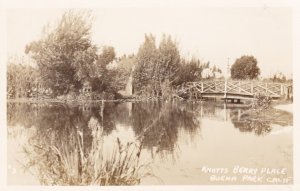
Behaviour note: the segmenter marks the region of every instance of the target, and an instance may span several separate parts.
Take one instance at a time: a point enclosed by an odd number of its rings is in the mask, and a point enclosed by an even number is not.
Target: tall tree
[[[136,93],[141,91],[146,92],[152,95],[158,96],[162,94],[162,90],[167,86],[171,87],[175,80],[180,67],[180,56],[177,44],[170,36],[163,35],[162,39],[158,48],[156,47],[155,40],[154,36],[150,35],[145,35],[145,40],[138,52],[137,57],[137,65],[134,72],[134,88]]]
[[[251,56],[242,56],[241,58],[237,59],[231,68],[231,77],[234,79],[253,79],[258,77],[260,73],[260,69],[257,65],[257,61],[255,57]]]
[[[147,91],[152,88],[151,87],[152,83],[152,78],[154,73],[154,69],[157,64],[158,51],[156,47],[155,41],[155,37],[154,36],[150,34],[151,35],[145,35],[145,39],[144,43],[140,46],[137,56],[137,63],[136,67],[134,71],[133,80],[134,89],[135,93],[137,93],[143,91]]]
[[[66,94],[73,88],[78,89],[82,85],[83,81],[89,78],[97,77],[99,73],[96,66],[97,54],[96,55],[97,50],[96,46],[92,43],[90,33],[91,29],[90,14],[86,12],[81,12],[69,11],[64,13],[57,25],[52,29],[47,29],[43,37],[39,40],[33,42],[26,46],[26,53],[30,54],[37,64],[40,71],[41,77],[46,87],[51,88],[56,95]]]
[[[159,54],[158,55],[159,58],[157,67],[156,68],[156,73],[159,83],[161,83],[167,80],[172,84],[175,79],[177,74],[180,67],[180,54],[178,48],[177,42],[173,40],[172,40],[171,36],[169,36],[163,35],[162,41],[160,43],[158,50]]]

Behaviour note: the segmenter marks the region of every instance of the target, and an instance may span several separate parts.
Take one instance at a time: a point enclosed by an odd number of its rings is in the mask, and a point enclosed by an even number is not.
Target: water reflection
[[[200,127],[200,122],[197,118],[193,112],[188,112],[189,106],[178,106],[178,103],[174,103],[164,104],[158,102],[153,104],[145,103],[134,104],[132,112],[132,127],[134,131],[137,136],[144,136],[143,143],[144,146],[151,149],[151,148],[156,147],[158,152],[164,150],[173,151],[176,146],[176,144],[178,137],[178,131],[181,127],[183,129],[191,135],[193,135]]]
[[[30,170],[39,180],[40,184],[47,185],[130,185],[139,184],[141,178],[149,173],[146,169],[147,165],[139,162],[141,154],[142,145],[138,140],[130,143],[121,143],[120,139],[108,140],[106,136],[115,127],[110,114],[100,108],[100,115],[97,108],[86,107],[71,107],[63,105],[48,106],[50,105],[40,107],[36,105],[22,104],[8,107],[15,109],[25,111],[30,111],[34,110],[34,117],[28,113],[19,112],[12,110],[8,112],[10,120],[14,119],[16,120],[8,125],[22,125],[22,121],[25,120],[24,127],[35,130],[27,134],[24,142],[21,143],[23,151],[26,156],[26,162],[23,163],[25,170]],[[11,127],[8,132],[18,140],[18,132],[18,128]],[[105,117],[111,120],[104,120]],[[29,110],[28,107],[34,107]]]
[[[99,184],[103,185],[108,184],[107,180],[99,177],[108,176],[108,174],[99,174],[99,172],[109,172],[107,165],[112,168],[117,160],[111,152],[129,152],[120,160],[127,164],[125,172],[133,172],[135,179],[131,177],[124,180],[110,180],[112,185],[125,184],[139,184],[141,176],[148,173],[137,174],[134,169],[138,169],[140,164],[137,164],[142,150],[150,152],[153,160],[157,155],[164,159],[170,155],[175,159],[174,155],[179,155],[180,147],[179,140],[183,133],[192,140],[202,134],[202,119],[208,119],[216,121],[230,121],[241,132],[253,133],[258,136],[267,135],[272,131],[272,123],[283,126],[292,124],[292,114],[285,112],[273,111],[275,117],[284,116],[275,120],[254,119],[247,109],[230,109],[207,102],[196,104],[185,102],[143,102],[139,103],[107,103],[75,105],[70,105],[55,103],[40,104],[34,103],[7,103],[8,127],[17,131],[16,125],[29,129],[34,129],[26,144],[25,152],[30,158],[27,167],[35,167],[41,184],[74,185]],[[117,150],[111,145],[118,145],[115,138],[112,142],[111,136],[118,130],[118,126],[126,128],[134,134],[134,141],[123,148],[119,145]],[[105,162],[103,152],[108,153],[106,163],[98,163],[100,159]],[[126,161],[130,155],[130,161]],[[119,169],[118,173],[124,170]],[[107,147],[104,152],[103,147]],[[113,177],[110,173],[109,177]]]
[[[230,116],[231,120],[235,127],[236,128],[237,128],[242,132],[255,133],[255,135],[261,136],[266,135],[271,132],[272,128],[272,125],[277,124],[275,125],[285,126],[292,125],[292,120],[293,122],[292,116],[289,112],[281,111],[272,108],[260,113],[258,113],[258,114],[251,110],[241,109],[230,110]]]

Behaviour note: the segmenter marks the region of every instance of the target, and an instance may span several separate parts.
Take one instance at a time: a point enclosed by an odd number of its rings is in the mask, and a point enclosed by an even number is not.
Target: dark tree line
[[[44,91],[49,90],[53,98],[64,95],[80,95],[83,87],[87,84],[91,87],[93,93],[100,94],[106,93],[112,94],[114,98],[119,94],[120,90],[124,90],[130,76],[133,78],[134,93],[138,95],[143,95],[159,97],[170,94],[174,88],[184,83],[192,81],[198,81],[203,79],[202,71],[209,68],[214,72],[222,72],[216,66],[210,67],[208,62],[200,62],[200,60],[195,58],[189,60],[181,56],[178,47],[178,43],[168,35],[163,35],[161,41],[157,47],[154,35],[145,35],[145,40],[139,49],[137,55],[123,56],[116,59],[116,53],[113,47],[109,46],[99,47],[91,41],[91,31],[92,27],[91,16],[88,12],[67,11],[54,26],[46,28],[41,38],[28,44],[24,50],[34,61],[36,66],[29,69],[23,69],[19,66],[9,66],[8,75],[8,88],[10,93],[9,97],[15,98],[20,88],[15,87],[20,81],[17,73],[29,74],[31,83],[19,85],[23,91],[30,92],[34,92],[24,97],[34,97],[37,88],[41,86]],[[32,75],[26,70],[33,70],[34,75]]]
[[[205,78],[216,78],[217,73],[222,74],[221,70],[215,66],[210,66],[209,62],[203,62],[196,58],[188,59],[184,58],[180,53],[177,42],[169,35],[163,35],[161,40],[157,46],[155,37],[150,34],[146,36],[138,51],[137,55],[123,56],[116,59],[116,53],[114,48],[110,46],[97,47],[91,40],[91,31],[92,27],[91,16],[88,12],[83,12],[67,11],[53,27],[45,28],[44,33],[41,38],[28,44],[24,50],[36,62],[36,67],[27,66],[13,63],[8,65],[8,97],[31,97],[36,96],[39,87],[42,86],[43,91],[51,92],[52,97],[71,94],[79,96],[83,87],[87,83],[91,88],[93,93],[100,94],[107,93],[113,95],[112,99],[119,95],[120,90],[124,90],[129,81],[129,77],[132,77],[132,84],[135,95],[140,95],[148,97],[164,97],[172,95],[175,88],[187,82],[199,81]],[[260,73],[256,58],[252,56],[243,56],[235,61],[231,68],[231,75],[232,79],[254,79],[258,77]],[[211,74],[204,74],[204,70],[209,70]],[[279,81],[276,75],[272,81]],[[113,62],[115,67],[109,67]]]

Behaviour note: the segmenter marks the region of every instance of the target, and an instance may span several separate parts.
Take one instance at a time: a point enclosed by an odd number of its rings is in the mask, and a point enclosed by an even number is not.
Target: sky
[[[178,41],[180,51],[183,57],[196,57],[203,61],[209,61],[211,65],[215,65],[221,68],[226,74],[227,61],[231,66],[236,59],[244,55],[252,55],[258,60],[258,65],[261,69],[262,76],[266,77],[272,74],[280,72],[290,77],[292,72],[293,50],[292,21],[292,9],[285,7],[269,7],[265,6],[255,7],[196,7],[155,7],[129,8],[106,8],[92,9],[93,20],[92,37],[92,41],[98,46],[109,45],[114,47],[118,56],[125,54],[137,53],[139,46],[143,43],[145,34],[151,33],[156,36],[158,44],[162,34],[169,34]],[[7,9],[7,51],[9,56],[20,55],[24,55],[25,45],[33,41],[38,40],[41,36],[43,27],[49,23],[55,23],[61,16],[66,9]]]

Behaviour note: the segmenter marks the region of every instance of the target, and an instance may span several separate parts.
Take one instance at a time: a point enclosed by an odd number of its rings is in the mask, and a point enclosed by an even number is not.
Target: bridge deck
[[[191,82],[187,83],[183,86],[179,87],[177,90],[178,95],[197,99],[204,98],[202,97],[219,98],[217,97],[228,99],[251,99],[257,94],[268,96],[274,99],[283,97],[288,95],[291,90],[292,86],[291,84],[277,83],[270,83],[258,81],[244,81],[222,80],[218,81],[213,81]]]

